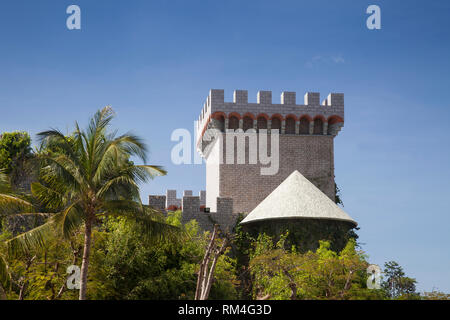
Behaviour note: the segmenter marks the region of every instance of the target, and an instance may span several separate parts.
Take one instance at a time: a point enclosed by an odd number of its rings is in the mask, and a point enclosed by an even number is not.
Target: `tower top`
[[[263,117],[267,120],[271,120],[275,117],[281,121],[285,121],[291,119],[297,122],[304,118],[311,122],[319,118],[324,123],[333,125],[339,122],[338,130],[332,131],[331,135],[336,135],[344,123],[344,93],[330,93],[320,104],[320,93],[314,92],[307,92],[304,96],[303,104],[297,104],[297,99],[296,92],[282,92],[280,98],[280,103],[272,103],[272,91],[258,91],[256,99],[256,102],[248,102],[248,90],[235,90],[233,94],[233,102],[225,102],[223,89],[211,89],[204,104],[197,123],[197,129],[199,134],[197,143],[200,143],[203,135],[206,130],[211,127],[212,120],[221,118],[225,120],[234,117],[240,120],[246,117],[255,120],[259,117]]]

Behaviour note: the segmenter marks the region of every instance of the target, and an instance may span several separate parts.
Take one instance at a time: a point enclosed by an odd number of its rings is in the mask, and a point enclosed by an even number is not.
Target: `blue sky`
[[[38,1],[4,0],[0,8],[0,131],[25,130],[33,134],[53,126],[69,133],[75,120],[84,123],[98,109],[106,105],[112,105],[118,115],[114,125],[123,131],[131,130],[145,138],[151,149],[151,163],[164,165],[170,174],[142,187],[142,196],[164,193],[167,188],[197,192],[205,187],[205,171],[202,165],[171,165],[170,152],[175,143],[170,141],[171,132],[178,127],[192,130],[210,88],[224,88],[226,99],[231,101],[233,89],[248,89],[250,101],[256,101],[257,90],[272,90],[275,102],[282,91],[296,91],[299,101],[306,91],[321,92],[322,98],[330,92],[345,92],[345,126],[335,141],[335,176],[341,189],[346,211],[360,224],[360,240],[372,263],[382,264],[389,260],[397,260],[409,275],[418,279],[420,290],[439,289],[450,293],[450,210],[448,205],[450,173],[449,165],[450,111],[449,95],[450,77],[450,1],[196,1],[82,1],[42,0]],[[71,4],[80,5],[82,13],[82,30],[69,31],[66,27],[66,8]],[[382,29],[373,31],[366,29],[366,9],[371,3],[381,6]]]

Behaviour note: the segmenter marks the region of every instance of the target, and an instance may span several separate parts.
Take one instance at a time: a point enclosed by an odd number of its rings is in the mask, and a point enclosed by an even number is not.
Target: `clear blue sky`
[[[345,126],[335,141],[336,180],[341,189],[346,211],[360,224],[360,240],[372,263],[382,264],[389,260],[397,260],[409,275],[418,279],[420,290],[439,289],[450,293],[450,211],[448,203],[450,196],[450,154],[449,149],[450,127],[449,89],[450,83],[450,1],[444,1],[207,1],[187,0],[155,1],[94,1],[72,0],[35,1],[3,0],[0,7],[0,131],[25,130],[33,135],[52,126],[70,132],[76,119],[83,124],[97,109],[110,104],[118,114],[114,125],[123,131],[131,130],[145,138],[151,149],[151,163],[165,165],[170,174],[142,187],[143,195],[164,193],[167,188],[200,190],[205,188],[205,166],[195,165],[174,166],[170,162],[171,134],[175,128],[192,128],[210,88],[224,88],[226,99],[231,100],[233,89],[249,89],[249,101],[256,101],[257,90],[272,90],[276,101],[282,91],[297,91],[300,100],[305,91],[318,91],[324,96],[330,92],[345,92],[346,113]],[[80,5],[82,12],[82,31],[69,31],[66,27],[66,7],[71,4]],[[382,30],[371,31],[366,28],[366,8],[371,4],[380,5],[382,15]]]

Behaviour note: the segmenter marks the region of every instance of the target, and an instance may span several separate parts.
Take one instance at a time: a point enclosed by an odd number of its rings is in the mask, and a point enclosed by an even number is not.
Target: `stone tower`
[[[296,169],[331,199],[335,201],[334,162],[334,139],[344,124],[344,94],[331,92],[321,105],[319,93],[305,93],[304,104],[297,104],[296,92],[282,92],[280,103],[272,103],[272,91],[258,91],[256,103],[248,103],[248,92],[244,90],[235,90],[233,102],[224,102],[224,90],[210,90],[209,94],[197,122],[197,148],[206,161],[206,206],[216,211],[216,197],[233,198],[233,212],[250,212],[262,201]],[[261,174],[268,165],[259,159],[256,163],[251,161],[250,154],[252,150],[249,133],[259,137],[266,129],[268,133],[267,138],[267,152],[278,153],[278,170],[273,174]],[[245,149],[245,157],[239,158],[239,145]],[[278,150],[272,148],[275,144],[275,135],[278,140]],[[244,144],[239,144],[239,133],[243,138]],[[260,155],[261,144],[257,144],[257,154]],[[239,132],[235,136],[228,140],[232,132]]]

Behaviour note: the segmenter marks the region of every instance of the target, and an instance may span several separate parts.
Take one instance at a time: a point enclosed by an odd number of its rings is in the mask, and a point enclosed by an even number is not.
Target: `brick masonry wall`
[[[298,104],[300,100],[295,92],[282,92],[279,101],[273,101],[271,91],[260,91],[257,96],[256,103],[248,101],[248,93],[244,90],[236,90],[233,95],[233,102],[224,102],[224,90],[212,89],[209,94],[200,115],[197,128],[200,134],[197,146],[206,159],[206,185],[207,193],[206,206],[216,212],[216,197],[229,197],[234,199],[234,213],[241,212],[249,212],[253,209],[296,169],[300,172],[334,201],[335,197],[334,178],[334,149],[333,140],[344,124],[344,95],[340,93],[330,93],[320,104],[320,94],[313,92],[306,93],[303,98],[303,104]],[[279,172],[274,175],[261,175],[261,167],[267,167],[260,164],[248,164],[248,146],[246,146],[246,164],[237,164],[236,155],[234,164],[226,164],[226,139],[215,138],[210,143],[203,135],[206,129],[223,127],[230,128],[229,119],[234,116],[241,117],[247,114],[254,118],[254,128],[261,119],[255,119],[260,113],[267,116],[267,127],[276,126],[281,128],[279,139]],[[288,117],[296,118],[295,123],[287,123]],[[223,119],[224,124],[217,120],[217,114]],[[282,120],[281,124],[276,124],[278,115]],[[240,128],[244,127],[242,117],[239,123]],[[303,116],[309,119],[305,124]],[[235,142],[235,155],[237,150],[237,146]],[[218,134],[223,137],[223,133]]]
[[[166,208],[168,208],[173,205],[179,207],[181,207],[181,199],[178,199],[176,190],[167,190],[166,193]]]
[[[233,213],[250,212],[296,169],[334,201],[335,197],[334,180],[334,155],[333,136],[317,136],[279,135],[279,172],[274,175],[260,175],[260,168],[268,165],[254,164],[248,164],[248,156],[246,158],[246,164],[237,164],[237,145],[235,141],[235,159],[234,164],[222,164],[218,165],[219,175],[218,181],[214,176],[207,177],[207,190],[219,190],[219,196],[232,198],[234,202]],[[223,139],[223,159],[226,159],[226,139]],[[207,207],[212,205],[208,196],[207,201]],[[207,158],[207,167],[213,164],[208,163],[211,159]],[[246,154],[248,155],[248,143],[246,143]],[[270,150],[270,138],[269,143],[268,150]]]
[[[165,208],[169,208],[171,206],[176,206],[180,208],[182,205],[182,199],[178,198],[177,197],[177,191],[175,190],[167,190],[166,193],[166,199]],[[206,199],[206,191],[203,190],[199,192],[200,202],[201,205],[205,205]],[[193,191],[191,190],[184,190],[183,192],[183,196],[191,196],[193,195]]]
[[[164,211],[166,207],[166,196],[158,195],[150,195],[149,198],[149,206],[157,210],[159,210]]]
[[[196,220],[198,223],[201,230],[208,231],[212,231],[215,224],[219,224],[220,228],[223,232],[228,232],[232,230],[236,222],[238,215],[232,213],[233,209],[233,199],[227,198],[217,198],[216,205],[218,212],[207,213],[200,210],[200,198],[195,196],[185,196],[182,200],[183,211],[182,214],[182,223],[184,224],[192,220]]]
[[[201,206],[204,205],[202,206],[206,205],[206,191],[204,190],[200,191],[199,190],[200,204]]]

